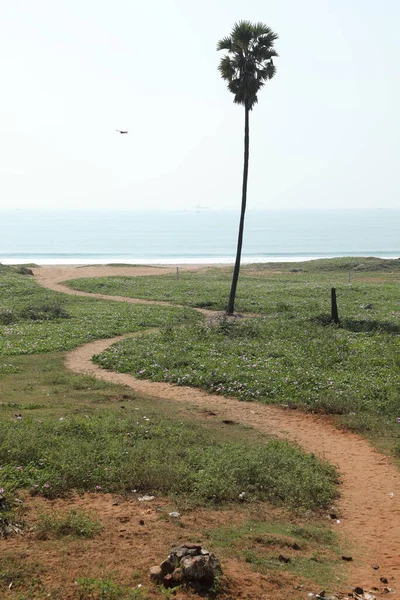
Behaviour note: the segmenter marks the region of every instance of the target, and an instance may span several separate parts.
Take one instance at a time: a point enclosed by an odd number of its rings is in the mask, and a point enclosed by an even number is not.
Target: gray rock
[[[164,574],[169,573],[167,574],[171,573],[177,568],[179,561],[179,560],[175,553],[171,553],[167,559],[163,561],[160,565],[160,567]]]
[[[164,576],[163,580],[163,584],[166,588],[170,588],[175,587],[175,582],[172,574],[168,574]]]
[[[216,578],[220,577],[222,573],[221,565],[215,555],[200,555],[192,557],[184,557],[181,562],[184,573],[184,580],[189,584],[202,588],[208,588],[212,586]]]
[[[176,585],[178,585],[182,583],[184,578],[184,572],[182,568],[178,567],[173,571],[172,576]]]
[[[150,580],[155,583],[161,583],[163,580],[164,574],[162,570],[159,566],[154,566],[150,568]]]

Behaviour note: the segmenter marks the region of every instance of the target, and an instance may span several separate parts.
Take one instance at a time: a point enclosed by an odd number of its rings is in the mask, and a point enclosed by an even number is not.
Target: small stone
[[[380,580],[383,584],[388,584],[388,579],[384,577],[381,577]]]
[[[12,534],[13,532],[13,528],[9,525],[6,524],[2,529],[2,532],[5,538]]]
[[[195,549],[200,551],[201,549],[201,545],[197,544],[190,543],[186,543],[181,547],[189,549]]]
[[[290,562],[290,558],[285,556],[282,554],[280,554],[278,558],[279,560],[280,561],[284,563],[288,563]]]
[[[182,568],[178,567],[173,571],[172,576],[174,580],[174,582],[178,585],[183,582],[184,576],[184,572]]]
[[[160,567],[163,572],[164,573],[168,573],[168,574],[173,572],[177,566],[178,560],[175,554],[170,554],[169,557],[160,564]]]
[[[379,570],[380,567],[378,566],[380,565],[374,564],[370,567],[372,567],[372,569],[377,570]]]
[[[362,587],[358,586],[353,589],[353,592],[358,595],[363,595],[364,591]]]
[[[291,546],[291,547],[293,550],[297,550],[296,551],[301,549],[301,546],[299,544],[295,543],[294,542]]]
[[[154,566],[152,567],[151,567],[149,572],[150,580],[155,583],[161,583],[163,579],[164,575],[163,571],[162,570],[159,566]]]
[[[139,525],[144,526],[145,525],[145,521],[142,519],[139,520]]]
[[[167,588],[171,588],[175,586],[175,583],[172,574],[168,574],[163,577],[163,585]]]
[[[349,562],[353,561],[353,558],[351,556],[347,556],[343,555],[342,557],[341,555],[341,559],[344,561]]]
[[[179,518],[181,516],[179,512],[175,511],[169,513],[169,516],[173,518]]]
[[[141,502],[145,502],[152,501],[156,498],[154,496],[148,495],[143,495],[145,496],[138,497],[138,500]]]

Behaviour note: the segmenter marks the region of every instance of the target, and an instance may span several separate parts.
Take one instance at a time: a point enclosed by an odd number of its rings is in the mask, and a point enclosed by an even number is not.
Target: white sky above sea
[[[248,208],[260,209],[399,208],[400,179],[397,173],[400,153],[400,38],[398,34],[400,3],[395,0],[240,0],[107,0],[3,0],[0,23],[0,209],[192,209],[198,204],[215,210],[240,207],[243,148],[243,108],[235,105],[216,67],[222,54],[216,51],[217,40],[229,34],[235,20],[264,21],[279,34],[277,74],[259,94],[259,103],[252,111]],[[117,128],[130,130],[128,135],[117,134]]]

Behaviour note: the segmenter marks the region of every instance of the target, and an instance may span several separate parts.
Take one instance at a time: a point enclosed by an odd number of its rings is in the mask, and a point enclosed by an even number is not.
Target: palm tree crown
[[[234,95],[234,102],[243,105],[250,111],[258,101],[257,93],[267,80],[274,76],[276,69],[273,63],[273,57],[279,56],[274,49],[274,42],[279,36],[263,23],[252,23],[248,21],[240,21],[234,24],[231,35],[220,40],[217,45],[217,50],[226,50],[227,54],[220,61],[219,68],[222,78],[228,81],[228,88]]]

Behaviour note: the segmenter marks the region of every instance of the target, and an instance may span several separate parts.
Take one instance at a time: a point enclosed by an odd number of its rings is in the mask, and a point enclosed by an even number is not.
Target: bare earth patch
[[[274,511],[268,506],[247,507],[242,510],[218,510],[186,509],[178,522],[167,515],[175,508],[171,501],[156,498],[153,502],[139,502],[136,496],[125,498],[108,494],[86,494],[81,497],[77,495],[68,499],[46,500],[42,498],[26,498],[26,510],[23,518],[32,526],[23,536],[13,536],[6,540],[0,538],[0,556],[13,556],[16,561],[23,561],[29,567],[30,562],[35,565],[38,594],[35,598],[41,598],[40,589],[54,593],[54,597],[70,600],[76,600],[76,579],[84,577],[117,581],[133,588],[140,586],[149,599],[163,597],[155,585],[150,583],[148,574],[150,566],[161,563],[172,547],[189,541],[199,543],[208,548],[207,531],[224,526],[230,526],[248,519],[273,518]],[[303,597],[305,592],[296,591],[299,581],[297,577],[284,572],[267,576],[255,572],[246,563],[224,555],[224,550],[219,548],[218,555],[223,564],[225,591],[218,597],[258,600],[273,598],[277,600],[285,600],[289,591],[293,599]],[[104,528],[101,533],[90,539],[82,539],[69,536],[62,539],[38,540],[35,531],[35,520],[39,513],[68,511],[72,509],[90,511],[100,520]],[[186,589],[177,591],[175,598],[200,598],[195,592]],[[8,593],[3,597],[7,598],[14,590],[12,585]],[[316,586],[310,582],[310,589]]]

